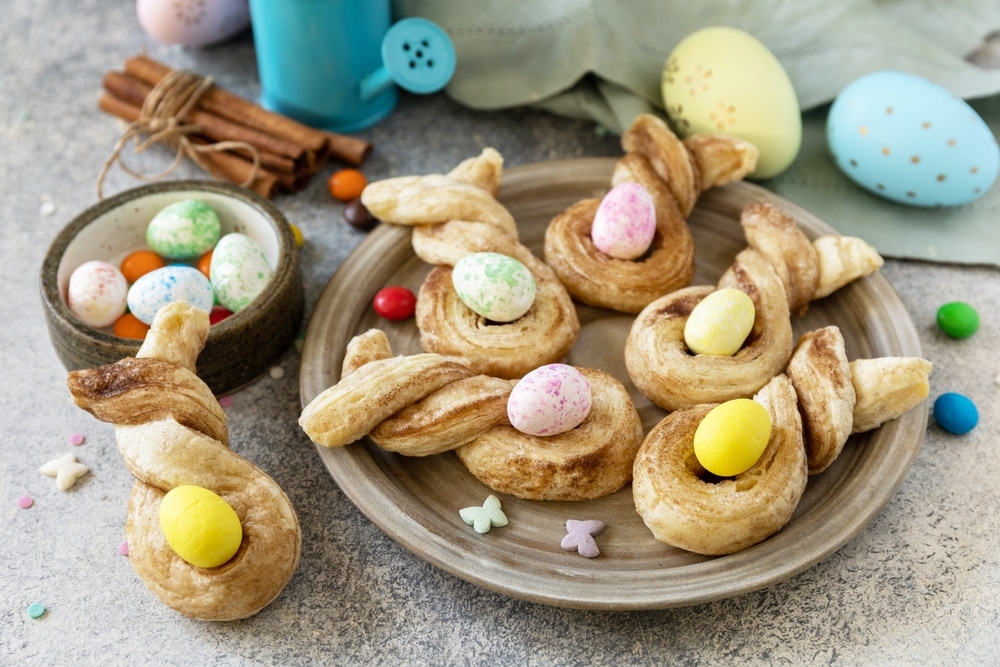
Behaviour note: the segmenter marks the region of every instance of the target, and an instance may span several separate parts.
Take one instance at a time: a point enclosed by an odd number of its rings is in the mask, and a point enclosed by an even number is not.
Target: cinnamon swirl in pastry
[[[545,234],[544,257],[574,298],[584,304],[635,314],[657,297],[690,284],[694,271],[694,244],[686,221],[701,191],[743,178],[756,167],[757,150],[752,144],[728,135],[696,135],[682,141],[657,117],[644,113],[638,117],[622,136],[622,144],[625,154],[617,163],[611,181],[613,188],[603,200],[594,198],[578,202],[552,220]],[[620,186],[627,183],[638,184],[650,195],[655,215],[655,234],[645,243],[646,251],[622,255],[602,247],[592,234],[603,221],[599,218],[609,205],[614,206]],[[629,208],[618,213],[618,218],[642,214]],[[609,224],[620,228],[625,222],[613,219]]]
[[[512,427],[506,405],[516,382],[478,374],[454,361],[433,353],[393,357],[384,333],[374,329],[350,341],[341,380],[317,396],[303,410],[298,422],[313,442],[330,447],[347,445],[366,435],[382,448],[411,456],[422,456],[454,450],[470,472],[494,490],[530,499],[571,500],[596,498],[618,490],[631,479],[633,458],[643,436],[640,418],[623,384],[601,370],[578,369],[589,382],[593,404],[580,425],[555,436],[528,435]]]
[[[629,375],[643,394],[665,410],[750,396],[786,367],[792,352],[791,313],[803,314],[810,301],[827,295],[851,281],[876,271],[883,263],[876,251],[863,241],[853,237],[827,236],[811,241],[785,212],[773,204],[761,202],[747,206],[740,217],[750,246],[740,252],[715,286],[690,287],[662,296],[651,303],[636,317],[626,342],[625,359]],[[736,288],[746,293],[754,303],[755,321],[741,348],[732,355],[693,354],[685,343],[684,333],[688,318],[700,301],[717,289]]]
[[[406,176],[372,183],[363,191],[362,202],[378,218],[386,222],[413,226],[412,241],[415,253],[428,263],[435,264],[418,293],[416,318],[422,349],[453,358],[480,374],[516,379],[537,366],[558,361],[569,352],[581,328],[572,300],[551,269],[519,241],[515,221],[496,198],[502,171],[502,158],[495,150],[487,149],[479,156],[463,162],[446,175]],[[525,314],[511,322],[496,322],[470,308],[458,295],[452,283],[452,269],[464,256],[485,252],[498,253],[519,261],[532,275],[536,288],[535,301]]]

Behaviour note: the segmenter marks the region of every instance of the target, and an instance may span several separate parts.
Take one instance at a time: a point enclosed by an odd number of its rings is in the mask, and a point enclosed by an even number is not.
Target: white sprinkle
[[[277,366],[274,367],[270,368],[269,373],[271,378],[275,379],[275,380],[283,378],[285,373],[283,368]]]

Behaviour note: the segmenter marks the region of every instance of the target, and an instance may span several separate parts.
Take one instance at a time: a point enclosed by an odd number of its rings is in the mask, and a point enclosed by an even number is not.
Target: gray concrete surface
[[[933,665],[997,664],[1000,632],[1000,490],[995,469],[1000,431],[1000,271],[890,260],[882,270],[896,287],[920,333],[926,357],[935,363],[931,392],[961,391],[975,398],[981,413],[980,427],[965,437],[950,436],[930,421],[919,457],[899,491],[877,518],[837,553],[786,582],[737,598],[672,610],[629,612],[576,611],[535,605],[485,591],[431,566],[387,538],[341,494],[295,422],[299,413],[297,352],[290,350],[280,362],[284,378],[264,378],[237,394],[229,413],[232,441],[239,452],[269,472],[289,494],[305,530],[302,564],[281,598],[249,621],[215,625],[185,619],[153,599],[118,552],[131,480],[115,449],[112,429],[72,406],[65,384],[65,373],[49,345],[38,294],[38,272],[46,247],[59,228],[96,200],[95,179],[123,126],[95,108],[102,75],[142,49],[164,62],[215,76],[222,86],[250,98],[259,93],[250,35],[204,50],[164,47],[149,40],[135,21],[134,3],[108,0],[2,2],[0,9],[0,369],[0,663],[14,665],[71,664],[415,664],[552,665],[658,664]],[[529,110],[477,114],[440,96],[404,98],[391,118],[363,134],[377,146],[365,169],[370,178],[445,170],[488,144],[500,148],[511,166],[554,158],[619,155],[616,140],[596,134],[592,125]],[[309,239],[302,255],[310,307],[337,266],[365,235],[346,226],[324,186],[333,164],[305,191],[275,201]],[[937,306],[955,299],[974,299],[983,317],[980,333],[965,342],[949,341],[933,325]],[[72,450],[92,471],[69,492],[59,492],[38,466]],[[166,152],[155,150],[128,162],[152,172],[170,162]],[[114,169],[104,190],[111,194],[138,183]],[[44,616],[32,620],[25,609],[36,600],[48,608]],[[80,448],[67,444],[72,432],[87,436]],[[26,494],[36,503],[25,511],[15,503]],[[178,176],[200,175],[186,166]]]

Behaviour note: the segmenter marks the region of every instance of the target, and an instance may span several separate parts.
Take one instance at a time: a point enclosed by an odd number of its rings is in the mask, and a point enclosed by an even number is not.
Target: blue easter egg
[[[828,146],[838,167],[852,180],[875,194],[900,203],[928,207],[961,205],[979,198],[991,188],[1000,170],[1000,148],[989,127],[969,105],[946,89],[920,77],[902,72],[880,71],[860,77],[841,91],[830,108],[827,120]]]
[[[143,275],[129,288],[127,299],[129,309],[136,318],[147,324],[151,324],[158,310],[165,305],[177,301],[185,301],[203,310],[211,311],[214,299],[211,285],[207,277],[194,267],[174,264],[166,266]]]
[[[967,397],[961,394],[949,392],[940,395],[935,401],[933,410],[934,418],[941,427],[951,433],[959,435],[967,433],[973,429],[978,423],[979,415],[975,404]]]

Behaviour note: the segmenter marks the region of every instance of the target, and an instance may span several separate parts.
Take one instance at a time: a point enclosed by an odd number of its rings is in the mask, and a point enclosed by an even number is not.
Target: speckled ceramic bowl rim
[[[256,314],[271,308],[279,295],[278,285],[282,283],[281,276],[296,269],[297,263],[294,258],[295,238],[285,217],[275,205],[250,190],[224,182],[191,179],[158,182],[129,189],[102,200],[79,214],[56,235],[46,252],[40,275],[42,297],[47,307],[82,336],[105,345],[118,345],[133,348],[137,353],[142,341],[122,338],[84,324],[70,310],[64,300],[59,287],[58,272],[65,252],[77,235],[90,224],[113,211],[140,199],[156,195],[185,192],[206,192],[235,199],[258,211],[263,219],[267,220],[277,243],[277,261],[272,279],[264,290],[250,306],[212,326],[208,340],[224,336],[246,326]]]

